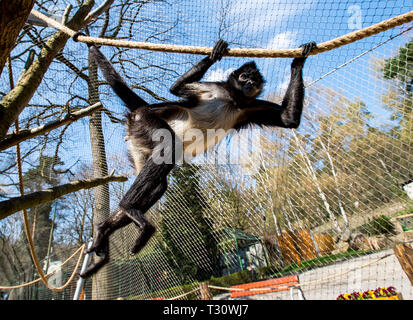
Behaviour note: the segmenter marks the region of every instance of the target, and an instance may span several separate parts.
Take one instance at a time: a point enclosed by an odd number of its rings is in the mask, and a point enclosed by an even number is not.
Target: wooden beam
[[[408,244],[398,244],[400,245],[396,245],[393,249],[398,260],[404,272],[405,272],[411,283],[413,286],[413,251],[412,247]]]
[[[207,282],[202,282],[204,283],[200,283],[200,287],[201,297],[202,300],[213,300],[213,296],[211,291],[209,287]]]

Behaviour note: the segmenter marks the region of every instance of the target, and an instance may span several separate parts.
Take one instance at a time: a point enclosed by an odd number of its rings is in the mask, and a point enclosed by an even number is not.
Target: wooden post
[[[213,296],[210,290],[207,282],[202,282],[204,283],[200,283],[200,287],[201,297],[202,300],[213,300]]]
[[[397,258],[398,259],[401,266],[404,271],[409,279],[412,285],[413,285],[413,250],[409,244],[398,244],[400,245],[396,245],[393,249]]]

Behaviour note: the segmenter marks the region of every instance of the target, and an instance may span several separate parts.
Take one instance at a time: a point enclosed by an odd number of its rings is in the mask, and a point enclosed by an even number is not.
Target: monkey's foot
[[[88,267],[85,271],[80,273],[80,276],[83,278],[87,278],[94,274],[109,261],[109,255],[107,254],[103,255],[101,255],[99,259],[97,259],[91,264]]]
[[[86,254],[90,254],[94,251],[96,255],[95,260],[92,264],[91,263],[85,271],[80,273],[80,275],[83,279],[89,277],[95,273],[104,265],[109,261],[109,241],[108,237],[104,237],[104,233],[101,231],[98,225],[96,236],[93,243],[91,247],[86,250]]]
[[[210,59],[214,62],[219,61],[222,59],[223,55],[227,53],[228,51],[228,43],[225,41],[220,39],[220,40],[217,41],[210,55]]]
[[[101,230],[101,226],[98,226],[97,228],[97,232],[92,245],[91,246],[91,247],[86,250],[86,253],[90,254],[90,253],[94,252],[99,256],[100,256],[105,253],[105,248],[107,245],[105,239],[104,234]]]

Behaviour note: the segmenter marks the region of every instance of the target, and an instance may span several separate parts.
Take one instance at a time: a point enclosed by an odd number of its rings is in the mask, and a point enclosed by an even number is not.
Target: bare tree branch
[[[106,0],[105,2],[101,4],[101,5],[91,12],[88,15],[85,19],[85,23],[88,24],[96,19],[110,7],[114,1],[115,0]]]
[[[41,51],[38,57],[22,77],[13,90],[10,91],[0,102],[0,137],[2,138],[6,135],[9,128],[15,121],[34,95],[50,65],[55,57],[64,47],[70,37],[64,33],[58,31],[46,41],[46,46]],[[94,4],[94,0],[88,0],[83,3],[75,14],[68,23],[68,27],[74,30],[78,30],[84,26],[83,22],[85,18],[90,11]]]
[[[63,56],[62,52],[61,52],[56,55],[56,59],[64,64],[76,74],[81,78],[86,81],[89,81],[89,77],[80,70],[72,63],[66,58]],[[31,33],[31,27],[29,26],[25,26],[24,28],[27,34],[33,42],[35,44],[41,49],[45,47],[46,45],[44,41],[43,41],[37,34],[38,38]]]
[[[11,134],[7,135],[4,139],[0,141],[0,151],[4,150],[17,144],[18,143],[45,133],[69,123],[76,121],[79,119],[92,114],[102,108],[102,104],[100,102],[88,107],[72,113],[63,118],[58,120],[52,121],[46,124],[33,129],[23,130],[16,134]]]
[[[151,90],[146,87],[145,86],[136,84],[131,86],[132,89],[139,89],[146,92],[156,99],[164,102],[168,102],[169,101],[165,98],[158,95]]]
[[[89,189],[115,181],[122,182],[127,181],[127,177],[123,176],[115,176],[109,175],[104,177],[91,179],[79,180],[44,190],[32,193],[19,197],[14,197],[4,201],[0,202],[0,220],[5,218],[16,212],[33,207],[42,203],[52,201],[65,195],[74,192],[84,189]]]

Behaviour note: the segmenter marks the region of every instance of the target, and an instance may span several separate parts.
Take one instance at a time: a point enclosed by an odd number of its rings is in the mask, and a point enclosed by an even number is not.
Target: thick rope
[[[91,37],[80,34],[73,30],[48,17],[32,8],[31,13],[38,18],[46,22],[51,26],[72,37],[76,36],[76,40],[84,43],[129,48],[142,49],[154,51],[208,55],[212,52],[212,48],[208,47],[183,46],[177,45],[156,44],[145,42],[128,41],[103,38]],[[408,12],[359,30],[357,30],[331,40],[317,44],[317,47],[309,55],[313,55],[334,49],[354,42],[362,39],[385,31],[400,25],[413,21],[413,11]],[[241,57],[260,57],[258,58],[271,57],[273,58],[278,57],[284,58],[295,57],[301,57],[302,48],[292,49],[248,49],[234,48],[228,50],[226,56]]]
[[[44,276],[47,278],[55,273],[70,261],[80,252],[78,251],[82,251],[80,255],[81,257],[84,247],[85,246],[81,246],[68,258],[61,264],[52,271]],[[40,277],[36,279],[29,282],[18,285],[12,286],[0,286],[0,290],[7,290],[16,289],[32,285],[43,280]]]
[[[342,68],[353,62],[358,59],[372,51],[385,44],[399,36],[404,34],[413,29],[413,26],[411,26],[397,34],[378,44],[371,48],[356,56],[337,67],[336,67],[328,72],[321,76],[317,79],[306,85],[305,84],[305,88],[307,88],[313,85],[317,82],[329,75]]]
[[[64,285],[60,287],[54,287],[49,284],[47,278],[44,273],[40,265],[40,263],[34,247],[33,236],[30,230],[28,217],[27,210],[23,208],[24,227],[26,235],[29,245],[29,249],[35,266],[40,278],[45,285],[51,290],[57,292],[61,291],[68,287],[71,282],[74,278],[84,252],[85,245],[83,245],[75,252],[81,251],[75,267],[70,277]],[[24,191],[23,182],[21,161],[20,148],[18,143],[17,146],[17,162],[19,181],[19,186],[21,195],[24,195]],[[19,129],[16,121],[16,132],[17,134]]]

